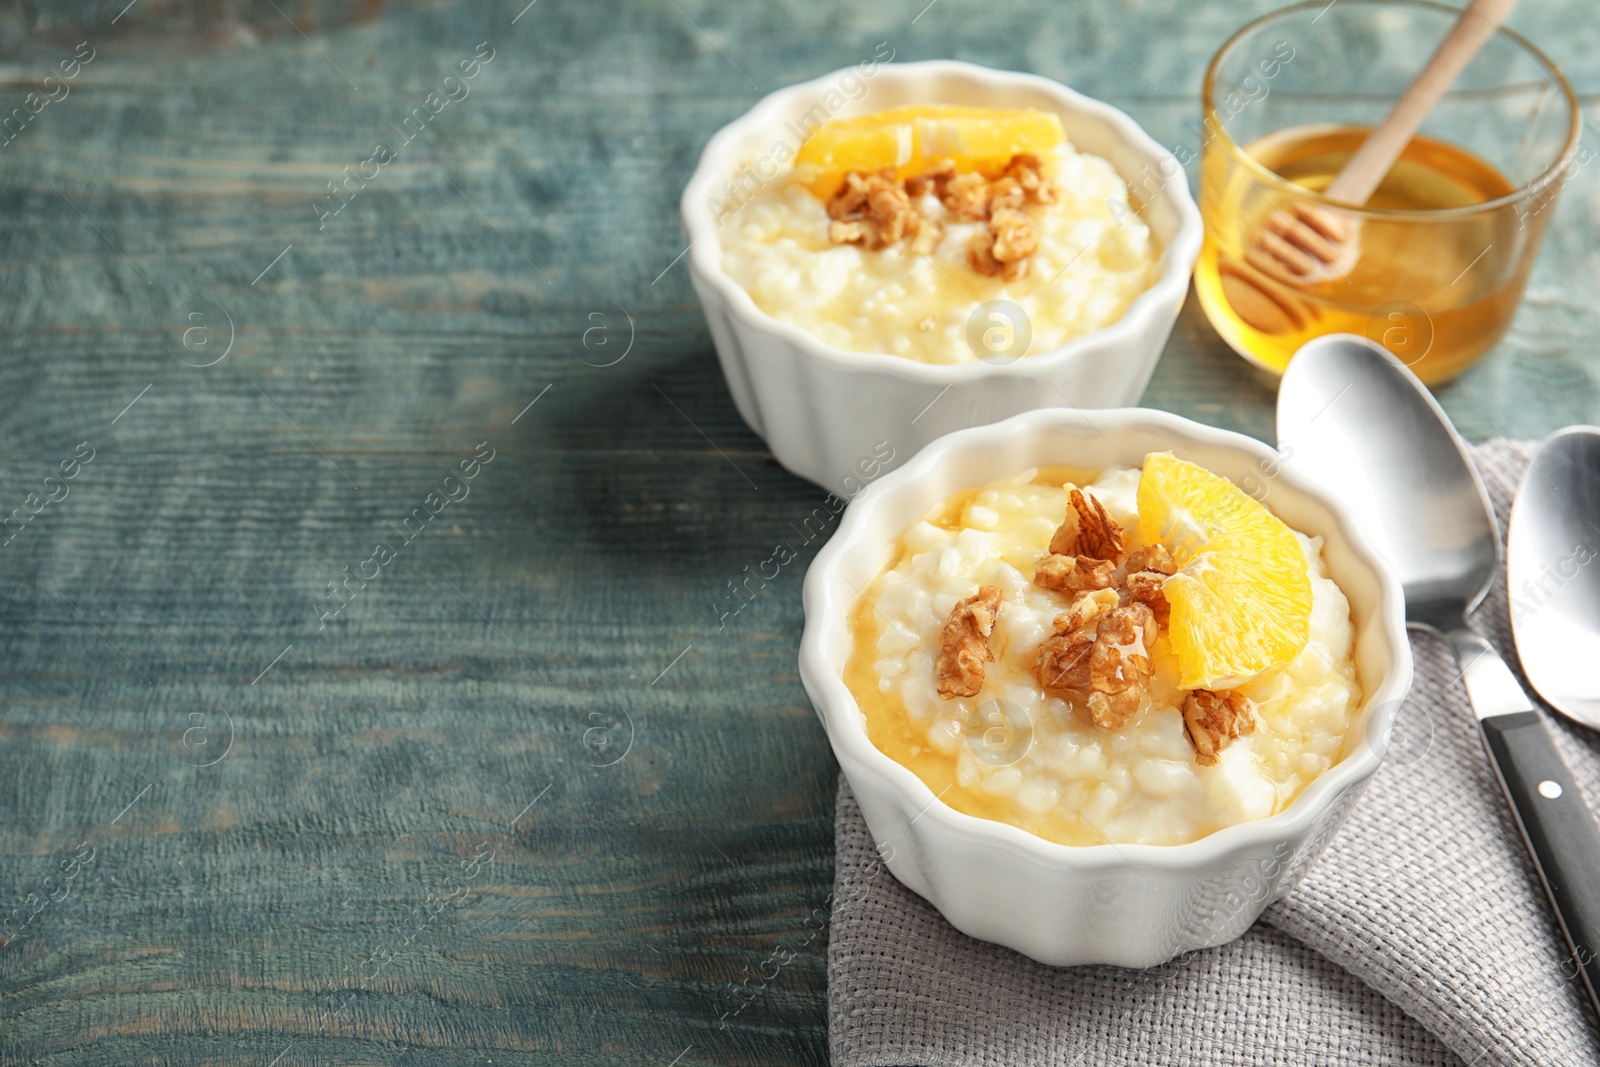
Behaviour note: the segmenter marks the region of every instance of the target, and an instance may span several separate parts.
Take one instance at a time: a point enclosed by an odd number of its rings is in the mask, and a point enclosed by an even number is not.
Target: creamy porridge
[[[962,169],[949,157],[929,160],[922,172],[905,176],[909,134],[902,144],[899,170],[849,171],[840,184],[819,182],[804,160],[757,191],[723,226],[722,267],[764,311],[845,350],[888,353],[928,363],[951,364],[1045,352],[1116,321],[1157,276],[1158,249],[1148,227],[1129,203],[1127,185],[1107,160],[1077,150],[1059,134],[1059,122],[1050,116],[1058,137],[1047,149],[1004,157],[982,171]],[[968,324],[981,304],[1007,300],[1023,311],[1032,334],[1024,351],[974,348]]]
[[[873,744],[920,776],[946,804],[969,814],[1003,821],[1065,844],[1190,842],[1226,826],[1277,813],[1343,755],[1348,727],[1360,704],[1349,604],[1324,567],[1320,540],[1283,528],[1278,550],[1297,548],[1306,568],[1298,647],[1286,644],[1280,662],[1226,687],[1186,689],[1174,641],[1196,599],[1178,595],[1179,585],[1203,580],[1210,552],[1191,553],[1148,536],[1153,523],[1140,520],[1140,470],[1109,470],[1090,481],[1083,472],[1054,468],[1023,474],[956,497],[943,510],[903,532],[896,559],[859,600],[852,621],[854,648],[845,679],[862,707]],[[1118,526],[1119,544],[1102,535]]]

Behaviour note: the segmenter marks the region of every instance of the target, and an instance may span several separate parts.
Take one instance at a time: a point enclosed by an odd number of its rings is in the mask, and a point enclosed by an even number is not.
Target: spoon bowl
[[[1600,650],[1600,568],[1593,565],[1600,556],[1600,427],[1573,427],[1554,434],[1539,448],[1517,494],[1509,523],[1507,565],[1513,631],[1526,676],[1539,695],[1556,710],[1591,729],[1600,729],[1600,685],[1595,672],[1595,659]]]
[[[1299,349],[1281,383],[1277,412],[1279,446],[1288,462],[1353,505],[1371,536],[1396,570],[1405,590],[1408,623],[1443,633],[1464,625],[1465,616],[1483,599],[1500,565],[1500,544],[1488,495],[1458,436],[1430,393],[1386,349],[1355,335],[1337,334],[1315,339]]]

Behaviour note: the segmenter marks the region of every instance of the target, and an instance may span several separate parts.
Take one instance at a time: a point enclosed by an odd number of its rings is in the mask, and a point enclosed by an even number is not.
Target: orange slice
[[[842,184],[848,171],[872,173],[894,167],[897,178],[913,177],[944,157],[953,159],[959,172],[978,172],[991,179],[999,177],[1014,154],[1031,153],[1043,157],[1065,139],[1058,116],[1033,109],[997,109],[931,104],[902,106],[856,117],[832,120],[814,131],[795,156],[796,177],[821,199],[828,201]]]
[[[1228,480],[1166,452],[1146,456],[1138,489],[1139,533],[1146,543],[1164,542],[1181,568],[1162,589],[1171,608],[1168,635],[1179,666],[1179,683],[1184,689],[1233,687],[1298,655],[1308,641],[1312,594],[1305,555],[1295,534],[1282,521]]]

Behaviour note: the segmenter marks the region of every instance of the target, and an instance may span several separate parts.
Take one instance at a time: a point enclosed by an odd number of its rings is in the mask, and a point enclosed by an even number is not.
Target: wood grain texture
[[[946,56],[1049,74],[1124,107],[1167,144],[1188,143],[1205,58],[1244,18],[1271,5],[1172,0],[858,5],[647,0],[639,4],[441,3],[231,6],[251,34],[216,34],[211,5],[140,2],[67,5],[0,17],[0,93],[17,103],[85,37],[97,51],[72,86],[0,150],[0,517],[25,504],[84,442],[95,457],[0,550],[0,911],[20,930],[0,952],[0,1064],[824,1064],[824,959],[835,766],[796,676],[800,578],[818,544],[795,532],[824,494],[780,470],[732,410],[682,265],[675,201],[705,138],[766,91],[869,56],[885,40],[901,60]],[[1531,435],[1598,415],[1592,170],[1577,173],[1513,331],[1485,363],[1441,395],[1468,436]],[[1225,349],[1190,300],[1145,402],[1262,436],[1270,434],[1272,386]],[[1599,32],[1574,3],[1526,4],[1513,22],[1552,50],[1585,92],[1600,90]],[[401,124],[482,41],[495,51],[470,88],[403,145]],[[407,545],[400,527],[484,441],[495,456]],[[726,589],[783,541],[800,556],[737,614],[721,620]],[[397,154],[320,230],[315,205],[382,140]],[[359,569],[381,541],[396,552],[325,626],[327,584]]]

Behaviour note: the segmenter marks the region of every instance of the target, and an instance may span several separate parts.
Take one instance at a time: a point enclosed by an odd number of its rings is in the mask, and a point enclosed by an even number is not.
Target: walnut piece
[[[990,253],[1000,262],[1008,264],[1025,259],[1034,253],[1038,246],[1038,234],[1031,218],[1020,209],[1008,207],[1003,207],[992,211],[989,222],[993,240]]]
[[[1108,729],[1119,729],[1139,710],[1144,700],[1152,671],[1149,650],[1155,639],[1158,624],[1150,608],[1138,601],[1108,611],[1099,622],[1090,661],[1090,681],[1093,690],[1088,697],[1089,714],[1097,724]]]
[[[995,236],[987,230],[982,230],[981,234],[974,235],[971,245],[966,246],[966,265],[985,277],[994,278],[1005,276],[1006,282],[1014,282],[1022,277],[1022,266],[1008,272],[1004,263],[995,259],[994,252]]]
[[[860,219],[870,212],[870,198],[873,194],[898,189],[891,169],[871,174],[853,171],[846,174],[843,183],[826,205],[827,215],[834,220]]]
[[[1035,674],[1041,686],[1046,689],[1063,689],[1082,690],[1090,687],[1089,665],[1094,639],[1092,629],[1087,630],[1074,628],[1067,621],[1067,616],[1059,616],[1055,622],[1055,632],[1040,645],[1035,664]]]
[[[1129,554],[1126,567],[1129,572],[1147,571],[1170,577],[1177,572],[1178,567],[1165,544],[1158,542],[1141,548]]]
[[[1095,641],[1098,620],[1117,607],[1120,597],[1113,588],[1086,593],[1073,602],[1068,611],[1054,619],[1052,635],[1041,643],[1035,661],[1035,674],[1042,687],[1049,689],[1087,689],[1091,687],[1090,658]]]
[[[1033,153],[1022,153],[1013,156],[1005,171],[1005,177],[1016,182],[1031,203],[1048,204],[1055,202],[1055,191],[1044,178],[1042,161]]]
[[[1128,556],[1124,581],[1129,598],[1145,604],[1152,609],[1160,625],[1166,626],[1170,617],[1170,607],[1164,593],[1166,579],[1178,571],[1177,564],[1164,544],[1158,542],[1134,551]]]
[[[942,184],[940,191],[941,199],[946,209],[960,221],[986,221],[990,215],[990,187],[986,178],[981,174],[973,172],[954,176]]]
[[[1074,486],[1069,492],[1069,506],[1061,526],[1055,531],[1049,546],[1050,553],[1088,557],[1092,559],[1120,562],[1123,552],[1122,530],[1119,523],[1109,516],[1096,497],[1086,495]]]
[[[940,650],[936,665],[937,691],[940,697],[950,699],[959,696],[969,697],[977,695],[982,687],[987,661],[993,658],[988,643],[1001,605],[1001,591],[996,586],[982,586],[975,594],[960,601],[955,605],[941,635]]]
[[[1079,629],[1095,625],[1102,618],[1119,605],[1119,597],[1114,589],[1088,591],[1074,600],[1065,615],[1058,617],[1054,625],[1060,628],[1063,619],[1067,619],[1067,625]]]
[[[1149,650],[1156,637],[1158,625],[1151,609],[1137,602],[1119,606],[1120,596],[1114,588],[1083,593],[1053,624],[1053,634],[1040,645],[1035,664],[1035,674],[1043,688],[1086,691],[1086,703],[1092,721],[1107,729],[1119,729],[1142,708],[1152,671]]]
[[[858,172],[847,172],[844,184],[827,204],[827,212],[830,218],[829,239],[836,244],[859,244],[870,250],[883,249],[904,239],[915,239],[922,228],[922,216],[914,209],[904,188],[893,176],[892,169],[866,176]]]
[[[905,184],[908,195],[913,198],[919,198],[931,192],[942,201],[948,184],[957,174],[955,163],[951,158],[944,158],[920,175],[907,178]]]
[[[1001,207],[993,210],[989,217],[989,227],[975,236],[968,250],[968,262],[974,271],[989,276],[1003,276],[1006,281],[1013,281],[1026,275],[1028,259],[1038,248],[1038,234],[1032,219],[1021,210],[1010,207]]]
[[[990,188],[990,214],[1003,209],[1020,210],[1028,200],[1026,192],[1014,178],[1003,177],[993,182]]]
[[[1046,590],[1074,595],[1087,591],[1112,588],[1115,583],[1115,564],[1108,560],[1098,560],[1085,556],[1050,554],[1039,558],[1034,577],[1034,584]]]
[[[1054,532],[1048,547],[1049,553],[1076,556],[1082,522],[1080,513],[1073,504],[1071,494],[1077,490],[1069,489],[1069,500],[1062,523]]]
[[[1255,725],[1252,702],[1236,691],[1216,692],[1199,688],[1188,693],[1182,709],[1186,733],[1195,751],[1197,764],[1209,767],[1217,763],[1220,751],[1232,740],[1254,731]]]
[[[1126,574],[1125,583],[1130,600],[1143,604],[1150,608],[1161,625],[1165,626],[1170,618],[1170,607],[1164,593],[1164,585],[1168,577],[1153,571],[1138,571]]]

